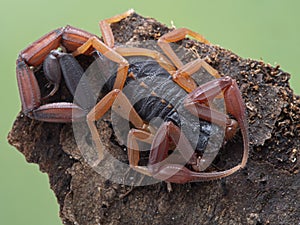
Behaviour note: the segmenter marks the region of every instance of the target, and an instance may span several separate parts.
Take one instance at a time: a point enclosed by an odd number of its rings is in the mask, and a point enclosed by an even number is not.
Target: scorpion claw
[[[50,93],[41,99],[44,100],[45,100],[52,96],[57,92],[59,88],[59,84],[54,84],[54,86]],[[49,82],[46,86],[48,88],[53,85]]]
[[[58,50],[53,50],[55,51],[51,51],[49,55],[46,58],[43,63],[43,68],[45,75],[45,76],[49,82],[50,83],[46,86],[51,86],[49,85],[54,84],[54,87],[50,93],[45,97],[43,98],[45,99],[49,97],[54,95],[56,92],[58,90],[61,79],[61,67],[57,58],[58,55],[61,54]]]

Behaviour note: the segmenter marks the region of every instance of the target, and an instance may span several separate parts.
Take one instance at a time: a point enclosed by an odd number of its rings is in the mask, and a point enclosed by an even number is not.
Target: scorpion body
[[[187,95],[186,91],[184,90],[172,80],[172,76],[154,60],[144,57],[131,57],[128,59],[129,65],[128,74],[133,74],[133,76],[128,76],[125,83],[123,91],[126,96],[130,101],[136,111],[144,121],[158,129],[162,123],[170,121],[180,128],[191,142],[195,150],[198,154],[202,155],[204,151],[219,151],[221,143],[219,142],[212,142],[209,150],[207,147],[210,137],[215,136],[222,138],[223,133],[221,127],[199,118],[188,112],[185,108],[183,102]],[[108,80],[107,80],[103,89],[104,94],[105,94],[112,90],[116,77],[116,71]],[[104,67],[105,58],[99,57],[100,60],[104,60],[100,64]],[[119,132],[123,136],[126,138],[127,133]]]
[[[98,157],[96,163],[100,163],[104,158],[104,150],[95,122],[101,119],[109,109],[130,122],[129,132],[123,132],[126,136],[128,158],[130,167],[137,171],[161,180],[177,183],[218,179],[231,175],[246,165],[249,149],[249,135],[247,130],[248,126],[243,99],[236,81],[229,76],[222,77],[219,73],[202,59],[198,58],[185,64],[181,61],[171,47],[170,43],[182,40],[188,35],[204,44],[211,44],[203,36],[186,28],[175,29],[159,37],[157,44],[164,54],[151,49],[126,46],[116,46],[112,30],[110,25],[118,22],[133,14],[133,9],[100,22],[103,39],[83,30],[70,26],[62,27],[49,32],[20,52],[16,64],[16,72],[23,113],[33,119],[54,123],[67,123],[86,119]],[[221,148],[224,139],[232,139],[239,127],[242,135],[244,151],[241,162],[232,168],[221,171],[204,171],[209,167]],[[61,83],[62,76],[67,87],[74,98],[73,102],[43,102],[40,85],[36,78],[35,69],[39,68],[43,63],[44,77],[54,86],[46,98],[55,94]],[[84,72],[75,57],[82,55],[89,55],[95,51],[100,67],[97,71],[102,86],[101,91],[102,97],[96,102],[93,84],[88,77],[83,76]],[[151,144],[148,166],[144,167],[139,166],[140,154],[139,141]],[[174,144],[179,150],[184,162],[180,163],[166,160],[169,156],[168,151],[174,148]],[[202,82],[195,80],[193,75],[203,69],[214,79]],[[226,111],[209,106],[216,99],[223,99]],[[108,67],[110,63],[117,65],[117,70],[112,70]],[[61,47],[66,53],[56,51]]]

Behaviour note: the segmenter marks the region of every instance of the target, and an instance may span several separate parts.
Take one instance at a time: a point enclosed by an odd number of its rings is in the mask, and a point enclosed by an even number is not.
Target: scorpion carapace
[[[23,112],[34,119],[50,122],[72,122],[85,118],[89,127],[95,147],[98,153],[98,163],[104,158],[104,151],[95,122],[100,119],[111,107],[115,113],[129,120],[131,126],[127,136],[127,149],[130,166],[135,170],[158,179],[176,183],[182,183],[216,179],[228,176],[245,166],[248,159],[249,141],[244,103],[236,82],[230,77],[221,77],[219,73],[203,60],[199,58],[190,62],[183,64],[170,46],[170,43],[182,40],[188,35],[205,44],[210,44],[207,40],[199,34],[185,28],[176,29],[160,37],[157,42],[163,53],[150,49],[127,46],[123,47],[114,45],[114,37],[110,25],[135,14],[130,10],[124,13],[100,22],[100,27],[104,41],[88,32],[69,26],[57,29],[45,35],[21,52],[17,60],[17,77]],[[239,126],[243,137],[244,153],[240,164],[224,171],[212,171],[206,172],[207,163],[212,161],[211,156],[197,153],[205,151],[213,135],[220,133],[221,128],[225,128],[225,138],[230,139],[236,132]],[[90,105],[93,99],[85,99],[94,93],[90,89],[88,81],[81,84],[82,69],[78,66],[78,62],[74,57],[82,54],[89,55],[94,52],[117,65],[116,71],[110,75],[106,84],[106,93],[96,105]],[[44,62],[45,76],[54,86],[49,95],[54,95],[61,81],[60,69],[69,90],[72,94],[79,89],[80,97],[74,96],[74,103],[62,102],[50,103],[42,105],[40,88],[32,69],[39,67]],[[148,166],[144,167],[139,165],[139,141],[151,144]],[[175,144],[186,161],[184,165],[176,162],[162,164],[168,157],[169,151]],[[191,76],[201,69],[205,69],[214,79],[198,86]],[[222,94],[229,117],[226,113],[210,107],[210,102],[217,98]],[[147,60],[141,62],[131,61],[131,57],[147,57]],[[60,46],[67,53],[61,53],[56,51]],[[191,137],[192,133],[198,133],[196,141]],[[215,145],[214,151],[219,151],[220,145]],[[179,115],[181,111],[185,112],[186,117]]]

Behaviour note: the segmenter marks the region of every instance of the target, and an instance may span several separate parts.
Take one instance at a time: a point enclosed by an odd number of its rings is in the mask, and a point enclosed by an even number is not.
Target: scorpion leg
[[[182,40],[188,35],[192,37],[198,41],[203,43],[206,44],[210,44],[203,36],[197,33],[186,28],[180,28],[172,31],[163,35],[158,41],[158,44],[160,47],[169,58],[174,64],[177,68],[180,68],[184,65],[172,49],[169,43],[174,42],[176,42]]]
[[[143,130],[132,128],[128,134],[127,143],[127,147],[129,163],[130,167],[139,172],[146,175],[151,176],[151,174],[148,169],[147,167],[139,166],[138,163],[140,159],[140,155],[139,148],[137,141],[137,140],[151,144],[153,139],[153,135]]]
[[[128,72],[129,64],[125,58],[124,58],[113,49],[109,47],[105,44],[98,38],[94,36],[90,38],[82,45],[75,51],[73,52],[73,56],[76,56],[80,54],[84,54],[86,52],[92,47],[102,54],[107,58],[114,62],[118,63],[119,65],[116,78],[113,89],[122,89],[125,83],[127,76]]]
[[[175,73],[171,74],[173,78],[174,81],[185,90],[189,93],[194,90],[197,86],[195,82],[191,77],[192,73],[193,74],[202,68],[203,68],[210,74],[216,78],[221,78],[220,74],[202,59],[197,59],[195,60],[190,62],[184,65],[178,69]]]
[[[205,44],[211,44],[203,36],[197,33],[185,28],[179,28],[164,35],[158,40],[158,44],[160,47],[178,69],[175,73],[170,73],[176,83],[189,93],[194,90],[197,86],[195,82],[191,77],[192,74],[196,72],[201,68],[203,68],[209,73],[216,78],[220,78],[221,77],[217,71],[208,64],[202,59],[198,59],[190,62],[184,65],[172,49],[169,43],[179,41],[184,39],[188,35]]]
[[[194,151],[194,150],[187,139],[177,126],[170,122],[165,122],[159,129],[156,134],[153,141],[149,159],[149,170],[154,178],[162,180],[173,183],[183,183],[201,181],[219,179],[230,175],[234,173],[242,167],[238,165],[228,170],[216,172],[195,172],[188,169],[183,165],[179,164],[163,164],[163,160],[167,158],[168,155],[169,145],[171,141],[175,143],[180,150],[183,156],[188,162],[188,158]],[[189,154],[185,156],[185,154]]]
[[[115,101],[118,106],[115,110],[118,114],[131,122],[136,128],[141,129],[145,129],[145,125],[143,121],[137,113],[127,98],[122,92],[122,91],[118,89],[114,89],[102,98],[87,115],[87,122],[91,132],[92,138],[96,146],[98,153],[99,163],[103,158],[104,151],[95,123],[98,120],[110,109]]]
[[[103,20],[99,22],[100,28],[104,42],[108,47],[113,48],[114,46],[114,38],[111,27],[109,26],[113,23],[116,23],[129,16],[133,13],[134,13],[134,10],[132,9],[129,10],[123,13],[107,19]]]
[[[114,38],[110,24],[118,22],[132,14],[134,11],[131,9],[122,14],[117,15],[113,17],[99,22],[100,28],[104,41],[104,43],[98,38],[95,36],[90,38],[81,46],[75,51],[73,53],[74,56],[85,53],[92,47],[98,51],[106,57],[114,62],[118,63],[119,65],[117,73],[116,81],[115,81],[113,89],[122,89],[125,83],[127,77],[129,65],[126,59],[119,54],[114,50]]]
[[[241,168],[245,166],[247,161],[249,149],[248,122],[247,122],[245,108],[241,94],[238,87],[236,83],[232,78],[227,76],[228,77],[223,77],[213,80],[202,85],[197,88],[189,94],[184,103],[186,108],[193,114],[204,120],[211,121],[218,124],[222,125],[226,124],[226,132],[227,138],[231,138],[235,133],[237,129],[237,125],[239,126],[243,137],[244,152],[241,164]],[[215,111],[207,106],[207,103],[212,100],[221,93],[223,91],[225,104],[227,112],[233,116],[237,121],[231,119],[226,115],[222,113]]]
[[[156,51],[143,48],[129,47],[116,47],[115,50],[121,55],[125,57],[132,56],[143,56],[150,57],[157,61],[160,65],[162,67],[170,73],[173,73],[176,69],[166,57],[160,53]]]

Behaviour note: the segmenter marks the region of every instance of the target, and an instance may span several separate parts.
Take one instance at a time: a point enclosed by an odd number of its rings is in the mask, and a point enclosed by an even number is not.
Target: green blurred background
[[[62,224],[58,215],[59,209],[54,194],[49,188],[48,177],[40,172],[38,166],[26,163],[24,157],[12,147],[7,144],[6,137],[17,114],[20,110],[20,102],[17,87],[15,72],[15,62],[18,52],[44,34],[56,28],[69,24],[86,30],[99,35],[98,21],[104,19],[133,8],[142,15],[153,17],[169,26],[173,20],[175,27],[187,27],[202,34],[211,42],[231,50],[241,56],[247,58],[261,59],[273,65],[280,64],[283,69],[293,75],[291,84],[296,93],[300,94],[300,70],[299,66],[300,44],[300,15],[299,11],[300,1],[294,0],[257,0],[245,1],[235,0],[203,1],[199,0],[191,1],[160,0],[142,1],[109,1],[47,0],[5,1],[1,0],[0,15],[0,26],[1,30],[0,39],[1,50],[0,59],[1,110],[0,125],[0,139],[0,225],[22,225],[26,224],[35,225],[54,225]]]

